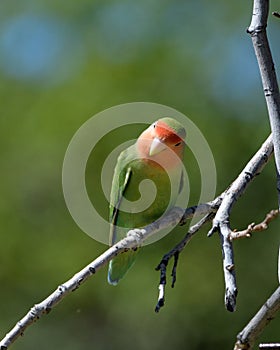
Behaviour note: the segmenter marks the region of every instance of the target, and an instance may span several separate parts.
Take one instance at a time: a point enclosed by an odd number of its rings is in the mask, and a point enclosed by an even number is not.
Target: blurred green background
[[[121,1],[74,1],[11,0],[0,3],[0,88],[1,110],[0,126],[1,180],[0,210],[1,214],[0,277],[0,331],[2,336],[22,317],[33,304],[40,301],[59,285],[105,250],[106,246],[93,240],[80,230],[72,219],[64,202],[61,180],[62,163],[67,146],[76,130],[94,114],[114,105],[136,101],[155,102],[173,107],[188,116],[203,132],[213,152],[218,172],[217,193],[223,191],[237,175],[269,133],[269,125],[258,71],[250,39],[245,30],[250,22],[252,1],[237,0],[233,2],[200,0],[194,1],[167,0]],[[154,268],[162,257],[184,234],[186,227],[177,229],[159,242],[145,247],[133,268],[117,288],[107,285],[105,268],[28,330],[11,348],[19,350],[44,349],[152,349],[172,348],[181,349],[231,349],[238,333],[277,285],[277,255],[279,239],[279,222],[274,221],[266,232],[255,234],[252,239],[234,242],[239,290],[237,311],[231,315],[223,307],[223,280],[219,237],[206,238],[207,226],[193,239],[180,257],[177,283],[173,291],[168,284],[166,305],[158,314],[154,314],[159,276]],[[271,161],[234,208],[230,226],[241,229],[251,222],[261,220],[270,209],[277,207],[274,165]],[[276,18],[269,18],[269,33],[277,71],[280,63],[279,31],[280,23]],[[279,315],[261,336],[262,341],[279,341]],[[190,166],[189,173],[194,199],[199,195],[199,184]],[[120,140],[127,138],[126,129],[117,134]],[[107,203],[101,201],[105,214]]]

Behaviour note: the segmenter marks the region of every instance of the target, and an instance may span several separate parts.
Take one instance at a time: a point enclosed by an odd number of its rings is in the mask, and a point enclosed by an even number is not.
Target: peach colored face
[[[175,131],[162,121],[158,121],[154,123],[142,133],[138,139],[137,144],[137,149],[141,157],[151,159],[165,164],[165,166],[171,167],[177,165],[183,157],[183,153],[185,144],[183,140],[177,135]]]

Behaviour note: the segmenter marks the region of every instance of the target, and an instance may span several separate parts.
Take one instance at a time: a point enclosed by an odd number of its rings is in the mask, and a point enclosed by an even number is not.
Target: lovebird
[[[185,145],[186,132],[183,126],[173,118],[165,117],[156,121],[145,130],[141,134],[133,145],[121,152],[119,156],[115,167],[111,189],[109,214],[110,226],[110,240],[109,244],[112,245],[126,236],[127,232],[131,229],[144,227],[160,218],[164,213],[175,205],[178,196],[183,186],[183,166],[182,162]],[[134,262],[139,249],[135,248],[116,256],[109,264],[108,277],[108,282],[113,285],[117,284]],[[144,180],[149,180],[153,182],[155,190],[146,184],[146,188]],[[139,202],[142,206],[139,210]],[[124,202],[129,203],[126,207]]]

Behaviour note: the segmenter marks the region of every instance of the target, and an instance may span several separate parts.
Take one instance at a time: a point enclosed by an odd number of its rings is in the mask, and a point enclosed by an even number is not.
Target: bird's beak
[[[153,156],[159,153],[168,147],[159,139],[155,137],[151,144],[149,152],[150,157],[151,156]]]

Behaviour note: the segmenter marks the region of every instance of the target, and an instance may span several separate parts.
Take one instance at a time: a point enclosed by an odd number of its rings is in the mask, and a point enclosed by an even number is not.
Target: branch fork
[[[165,298],[165,287],[167,282],[166,275],[167,266],[171,258],[174,258],[172,273],[172,279],[171,286],[174,287],[176,280],[176,274],[179,255],[193,236],[194,234],[198,232],[203,225],[212,220],[213,220],[212,227],[208,233],[208,237],[212,236],[215,232],[219,233],[221,244],[223,263],[223,267],[225,283],[225,308],[231,312],[236,310],[236,299],[238,292],[236,281],[234,257],[232,242],[230,238],[232,231],[230,228],[229,219],[230,213],[233,206],[237,200],[253,180],[262,170],[272,155],[273,151],[272,137],[270,135],[233,183],[228,187],[226,191],[212,201],[195,207],[187,208],[180,222],[181,226],[185,224],[188,218],[197,215],[204,215],[198,223],[191,227],[183,239],[171,250],[162,258],[155,270],[160,271],[159,295],[155,311],[158,312],[164,304]]]

